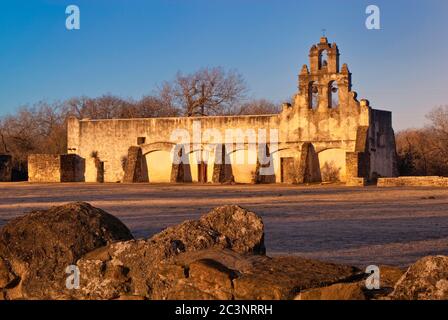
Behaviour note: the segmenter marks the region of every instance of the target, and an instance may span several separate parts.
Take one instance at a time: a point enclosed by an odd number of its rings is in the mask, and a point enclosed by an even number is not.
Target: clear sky
[[[206,66],[222,66],[229,69],[237,69],[246,79],[252,97],[283,101],[297,91],[297,76],[302,65],[308,62],[309,47],[318,41],[324,27],[330,42],[339,44],[342,63],[347,62],[353,75],[353,89],[358,92],[358,97],[369,99],[373,107],[393,111],[395,130],[425,125],[425,114],[435,106],[448,104],[447,76],[448,72],[448,0],[319,0],[144,0],[0,0],[0,115],[12,112],[20,106],[43,100],[52,101],[83,95],[94,97],[106,93],[137,98],[149,93],[159,83],[173,78],[177,71],[190,72]],[[81,13],[81,30],[69,31],[65,28],[65,7],[71,4],[79,5]],[[366,8],[371,3],[381,8],[381,30],[369,30],[365,28]]]

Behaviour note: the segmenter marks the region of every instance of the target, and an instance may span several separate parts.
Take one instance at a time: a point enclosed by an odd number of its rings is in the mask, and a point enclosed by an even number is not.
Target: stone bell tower
[[[340,55],[338,47],[335,43],[329,44],[327,37],[321,37],[319,43],[312,46],[309,55],[309,69],[307,65],[303,66],[299,76],[299,94],[304,98],[301,107],[320,111],[326,110],[329,108],[344,108],[348,103],[349,92],[351,92],[351,75],[346,64],[343,65],[341,69],[339,59]]]
[[[328,39],[325,37],[321,37],[320,43],[311,47],[309,56],[310,58],[310,68],[312,74],[323,73],[339,73],[339,51],[337,46],[335,43],[331,44],[328,43]]]

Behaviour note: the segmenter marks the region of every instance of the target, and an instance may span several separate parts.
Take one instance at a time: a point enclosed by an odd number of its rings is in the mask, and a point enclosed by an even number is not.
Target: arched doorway
[[[327,182],[346,182],[346,151],[342,149],[338,148],[330,148],[322,151],[318,153],[320,167],[322,179],[322,181]]]
[[[251,148],[247,149],[240,149],[233,152],[229,155],[231,163],[232,171],[234,179],[236,183],[253,183],[256,177],[257,169],[257,159],[258,153],[255,148]]]
[[[150,183],[170,183],[171,181],[172,160],[172,156],[170,151],[164,150],[156,150],[146,154],[146,161],[148,168],[148,177]]]
[[[210,158],[210,151],[200,149],[193,151],[189,155],[189,161],[191,173],[192,180],[193,182],[206,183],[212,181],[213,171],[213,165],[208,165],[213,163],[213,159]]]

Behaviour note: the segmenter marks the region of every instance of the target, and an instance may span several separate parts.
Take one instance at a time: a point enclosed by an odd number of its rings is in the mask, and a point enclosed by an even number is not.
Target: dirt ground
[[[265,223],[266,237],[265,242],[269,255],[292,254],[364,267],[371,264],[407,265],[424,256],[438,254],[448,255],[448,189],[438,188],[417,188],[405,187],[384,189],[375,187],[353,188],[338,185],[320,186],[248,185],[223,186],[219,185],[168,185],[128,184],[52,184],[0,183],[0,226],[13,218],[35,209],[44,209],[48,207],[73,201],[86,201],[120,218],[132,231],[135,237],[147,237],[167,227],[189,219],[195,219],[214,207],[226,204],[238,204],[261,215]]]

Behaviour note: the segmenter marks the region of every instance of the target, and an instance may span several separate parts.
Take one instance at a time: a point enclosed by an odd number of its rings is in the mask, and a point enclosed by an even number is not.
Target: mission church
[[[165,183],[199,182],[204,183],[309,183],[325,181],[340,181],[352,185],[361,185],[375,180],[379,177],[392,177],[397,175],[396,151],[391,112],[373,109],[367,99],[358,101],[356,92],[352,91],[351,73],[346,63],[340,66],[340,53],[337,45],[322,37],[319,42],[311,47],[309,54],[309,65],[303,66],[298,77],[298,91],[291,103],[284,103],[280,113],[269,115],[187,117],[132,119],[118,119],[96,120],[70,118],[68,124],[68,154],[56,156],[44,155],[32,155],[29,159],[29,181],[136,182]],[[232,147],[224,137],[229,130],[256,132],[257,148],[248,139]],[[180,129],[190,134],[193,139],[188,146],[172,140],[172,132]],[[222,137],[222,141],[208,141],[209,137],[203,136],[197,137],[193,131],[199,122],[202,132],[212,130]],[[268,175],[262,174],[262,168],[271,167]],[[259,132],[266,132],[261,140]]]

